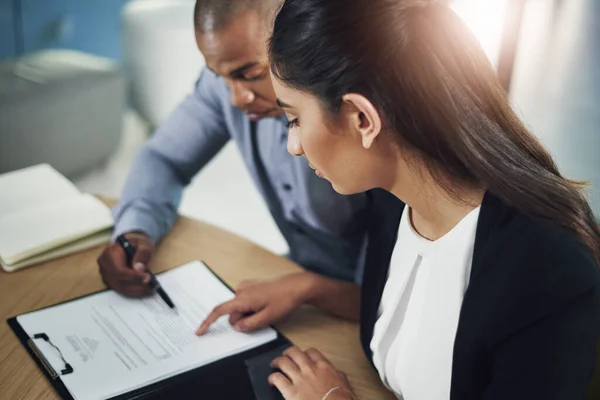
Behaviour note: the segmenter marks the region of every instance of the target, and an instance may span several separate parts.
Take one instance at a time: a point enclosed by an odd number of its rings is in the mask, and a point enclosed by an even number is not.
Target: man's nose
[[[255,96],[253,92],[243,85],[239,83],[233,83],[231,86],[231,102],[234,107],[242,108],[251,103],[255,100]]]
[[[293,132],[294,131],[290,131],[288,134],[287,149],[290,154],[294,156],[302,156],[303,154],[303,150],[299,139],[299,135],[298,134]]]

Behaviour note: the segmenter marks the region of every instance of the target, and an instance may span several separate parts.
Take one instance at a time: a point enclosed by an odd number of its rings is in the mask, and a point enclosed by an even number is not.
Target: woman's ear
[[[381,131],[382,127],[382,121],[379,113],[368,99],[362,95],[354,93],[343,95],[342,100],[347,109],[351,128],[354,129],[360,133],[362,140],[362,144],[364,148],[368,149],[370,148]]]

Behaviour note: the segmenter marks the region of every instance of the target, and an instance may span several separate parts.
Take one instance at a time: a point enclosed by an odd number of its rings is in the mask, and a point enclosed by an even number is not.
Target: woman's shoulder
[[[568,263],[586,264],[597,268],[598,265],[590,248],[585,244],[577,233],[571,229],[562,226],[558,223],[539,216],[523,213],[512,209],[505,219],[498,224],[497,229],[503,240],[499,241],[498,245],[512,245],[514,251],[508,253],[514,253],[527,258],[534,258],[545,263],[561,265]]]
[[[591,251],[579,238],[576,233],[555,223],[536,216],[525,214],[502,206],[493,223],[488,225],[483,233],[485,241],[478,244],[476,240],[472,274],[469,289],[471,293],[467,306],[471,320],[481,320],[484,325],[490,328],[491,338],[502,340],[549,316],[560,314],[562,310],[578,307],[600,311],[600,269]]]
[[[485,264],[492,264],[506,272],[510,281],[518,280],[526,285],[518,285],[524,290],[537,290],[550,296],[571,297],[593,288],[600,291],[600,268],[590,248],[584,244],[576,232],[547,219],[507,208],[492,230],[481,261]]]

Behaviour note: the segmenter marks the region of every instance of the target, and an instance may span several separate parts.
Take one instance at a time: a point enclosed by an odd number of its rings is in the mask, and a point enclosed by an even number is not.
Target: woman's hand
[[[338,370],[316,349],[308,349],[304,352],[295,346],[285,350],[281,357],[273,360],[271,366],[282,371],[269,375],[269,383],[277,388],[286,400],[321,400],[329,393],[326,400],[350,400],[354,398],[350,385],[344,373]],[[339,389],[331,390],[339,387]]]
[[[197,336],[204,334],[217,319],[224,315],[230,315],[229,322],[235,329],[241,332],[247,332],[267,326],[283,318],[305,302],[312,285],[312,274],[304,273],[296,273],[272,280],[256,282],[244,282],[237,289],[235,298],[216,307],[202,323],[196,332]]]

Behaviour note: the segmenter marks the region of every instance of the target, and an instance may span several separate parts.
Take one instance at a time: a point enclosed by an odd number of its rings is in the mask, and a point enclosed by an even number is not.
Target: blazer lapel
[[[390,193],[381,189],[375,189],[370,192],[373,211],[373,219],[370,225],[368,239],[367,255],[363,277],[361,301],[361,342],[364,350],[370,360],[372,360],[372,355],[370,344],[381,298],[388,274],[390,260],[396,242],[399,224],[405,204]]]

